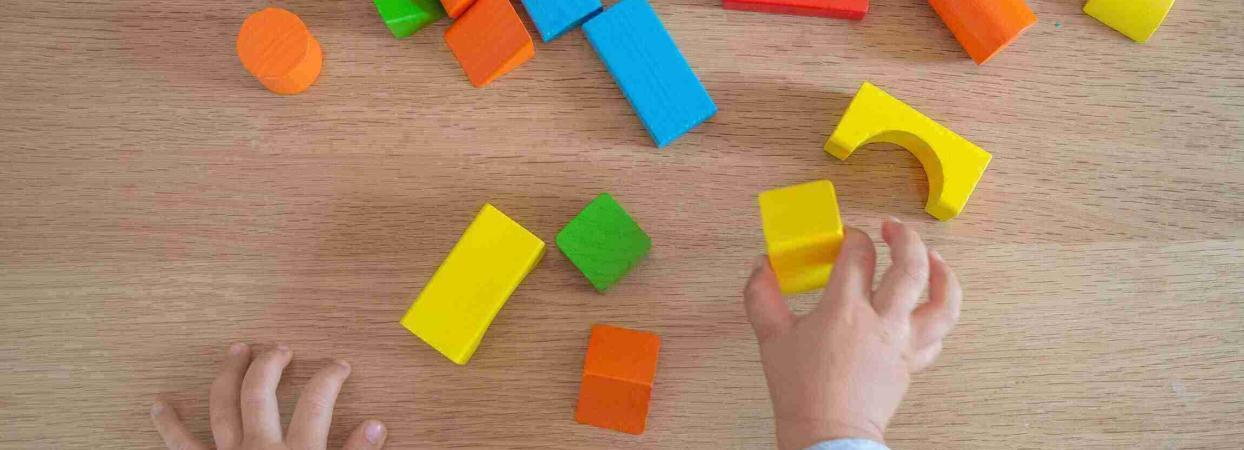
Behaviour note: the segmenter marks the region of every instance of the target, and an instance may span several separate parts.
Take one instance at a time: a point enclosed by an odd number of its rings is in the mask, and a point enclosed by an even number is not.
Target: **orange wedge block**
[[[930,0],[929,2],[967,52],[978,65],[983,65],[1012,43],[1030,27],[1037,22],[1037,17],[1023,0]]]
[[[476,0],[440,0],[443,7],[451,18],[457,18],[466,12]]]
[[[237,53],[244,67],[269,90],[279,94],[290,95],[303,92],[313,84],[321,72],[323,57],[322,48],[299,17],[288,10],[272,7],[252,14],[244,21],[236,42]]]
[[[472,7],[449,27],[445,34],[446,43],[460,63],[473,86],[482,87],[534,57],[534,43],[523,22],[509,0],[478,0]]]

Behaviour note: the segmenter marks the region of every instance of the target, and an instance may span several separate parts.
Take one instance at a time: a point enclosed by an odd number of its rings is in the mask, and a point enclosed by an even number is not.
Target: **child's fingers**
[[[920,372],[932,366],[943,349],[943,344],[939,341],[933,345],[924,348],[914,354],[909,361],[909,371],[912,373]]]
[[[261,444],[272,445],[282,442],[281,422],[276,394],[276,390],[283,371],[293,356],[289,348],[283,345],[278,346],[259,355],[251,364],[242,383],[240,404],[244,431],[247,440]]]
[[[844,236],[838,256],[820,304],[818,308],[841,301],[867,301],[871,296],[876,260],[876,249],[870,237],[864,231],[849,227],[844,230]]]
[[[298,401],[290,423],[287,441],[291,448],[308,449],[325,449],[330,428],[334,405],[343,384],[351,372],[351,368],[346,362],[337,360],[315,374],[305,387]]]
[[[228,449],[233,448],[242,442],[242,427],[240,407],[240,396],[242,381],[251,361],[250,349],[246,344],[236,343],[230,347],[220,372],[210,388],[209,400],[210,410],[210,425],[217,447]]]
[[[914,229],[894,219],[890,219],[882,225],[882,237],[890,248],[891,265],[886,272],[872,298],[873,308],[883,317],[906,320],[916,306],[917,302],[928,283],[929,275],[929,259],[926,246]]]
[[[343,447],[343,450],[378,450],[382,448],[387,436],[387,431],[381,422],[374,420],[367,420],[353,431]]]
[[[959,318],[963,293],[959,282],[953,271],[943,258],[935,251],[929,251],[930,274],[929,289],[929,301],[919,306],[912,315],[913,348],[920,349],[941,341],[953,329]]]
[[[771,267],[767,257],[762,256],[757,259],[752,273],[744,290],[744,302],[747,316],[757,336],[761,340],[788,329],[795,321],[794,315],[783,300],[777,278]]]
[[[162,400],[158,400],[152,405],[151,414],[154,424],[165,443],[166,447],[172,450],[203,450],[207,448],[195,438],[184,425],[172,407]]]

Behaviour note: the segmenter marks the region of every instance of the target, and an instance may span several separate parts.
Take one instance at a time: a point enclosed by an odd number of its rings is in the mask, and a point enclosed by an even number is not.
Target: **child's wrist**
[[[838,439],[865,439],[884,444],[884,430],[872,423],[856,423],[834,419],[778,418],[775,422],[779,448],[783,450],[803,450],[818,443]]]

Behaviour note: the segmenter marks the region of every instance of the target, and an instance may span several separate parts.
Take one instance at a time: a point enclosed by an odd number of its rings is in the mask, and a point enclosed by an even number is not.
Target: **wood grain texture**
[[[146,413],[156,393],[166,393],[200,436],[207,438],[207,388],[229,342],[288,343],[297,354],[279,393],[288,416],[300,386],[331,357],[344,357],[356,367],[336,411],[333,448],[364,418],[377,417],[391,425],[391,448],[770,448],[773,442],[770,408],[754,342],[738,296],[748,264],[763,248],[756,193],[828,176],[837,185],[844,221],[872,232],[887,214],[913,222],[958,270],[968,290],[962,319],[938,367],[918,377],[889,434],[899,449],[1105,448],[1237,448],[1244,439],[1244,340],[1244,6],[1238,1],[1180,1],[1152,42],[1139,46],[1080,12],[1081,0],[1030,0],[1041,22],[995,60],[978,69],[924,1],[878,0],[862,23],[722,10],[716,0],[660,1],[654,6],[722,110],[714,119],[659,152],[579,31],[538,47],[536,58],[486,90],[472,89],[441,39],[447,21],[396,43],[369,2],[286,1],[324,45],[324,72],[315,86],[295,98],[271,95],[243,70],[232,49],[240,21],[267,1],[55,1],[11,0],[0,22],[0,292],[0,448],[159,448]],[[607,295],[599,295],[560,253],[552,250],[501,312],[469,367],[456,367],[397,325],[399,318],[483,202],[491,201],[548,241],[594,194],[614,193],[655,240],[651,256]],[[826,156],[820,146],[863,80],[871,80],[994,154],[995,159],[962,217],[943,225],[921,211],[927,188],[915,157],[892,146],[875,145],[841,163]],[[663,343],[647,434],[635,437],[575,424],[573,413],[589,327],[597,321],[657,332]],[[804,311],[814,300],[802,296],[792,301]]]

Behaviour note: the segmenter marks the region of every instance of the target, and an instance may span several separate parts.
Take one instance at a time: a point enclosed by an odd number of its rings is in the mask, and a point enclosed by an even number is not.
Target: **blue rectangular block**
[[[622,0],[582,25],[586,36],[635,110],[659,148],[664,147],[715,114],[718,109],[652,8],[646,0]]]
[[[602,10],[601,0],[521,0],[524,6],[538,30],[544,42],[548,42],[556,39],[566,32],[580,25],[594,16]]]

